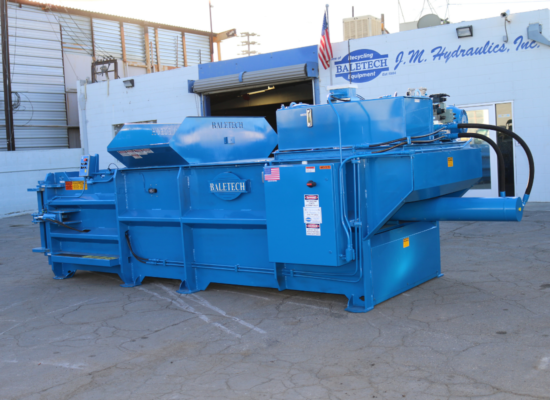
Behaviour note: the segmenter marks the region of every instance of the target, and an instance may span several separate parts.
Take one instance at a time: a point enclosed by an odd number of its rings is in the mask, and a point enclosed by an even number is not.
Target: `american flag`
[[[279,168],[268,167],[264,167],[264,177],[266,181],[276,181],[280,180],[280,173]]]
[[[329,35],[329,29],[327,19],[327,10],[324,15],[322,30],[322,34],[318,51],[318,55],[321,62],[325,70],[330,67],[330,61],[333,57],[332,48]]]

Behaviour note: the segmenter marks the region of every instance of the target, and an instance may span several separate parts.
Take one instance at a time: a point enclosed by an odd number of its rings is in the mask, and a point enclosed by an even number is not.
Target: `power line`
[[[49,16],[46,12],[46,18],[48,21],[48,22],[52,28],[52,30],[57,36],[58,32],[56,32],[54,24],[50,21]],[[78,75],[75,70],[70,60],[70,57],[65,58],[67,59],[71,68],[77,79],[79,79]],[[63,43],[61,34],[60,33],[59,38],[61,47],[63,47]],[[62,27],[62,26],[58,19],[59,26]],[[83,47],[81,45],[80,47],[85,51]],[[54,15],[53,15],[56,19],[57,21],[57,17]]]
[[[115,58],[107,51],[100,46],[94,41],[92,44],[92,46],[96,47],[103,53],[108,57],[113,58]],[[66,7],[64,7],[64,9],[78,29],[82,32],[82,33],[87,39],[87,34],[83,31],[73,18]],[[92,24],[92,28],[90,29],[93,29],[93,18],[91,18]],[[90,35],[90,39],[92,40],[92,38]]]
[[[420,18],[422,15],[425,5],[426,0],[423,0],[423,3],[422,8],[420,12],[419,17],[416,19],[420,19]]]
[[[401,0],[398,0],[398,2],[399,10],[401,11],[401,15],[403,19],[403,22],[406,22],[404,14],[402,8],[400,1]]]

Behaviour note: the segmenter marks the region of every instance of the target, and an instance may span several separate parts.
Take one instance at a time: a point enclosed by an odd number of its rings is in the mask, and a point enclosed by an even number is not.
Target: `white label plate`
[[[322,211],[320,207],[305,207],[303,208],[304,212],[304,223],[309,224],[318,224],[322,223]]]

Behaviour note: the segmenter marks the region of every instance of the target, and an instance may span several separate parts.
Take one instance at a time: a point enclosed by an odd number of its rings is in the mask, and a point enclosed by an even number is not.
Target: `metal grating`
[[[24,5],[20,7],[12,3],[8,3],[10,53],[13,99],[15,103],[18,93],[21,101],[20,106],[14,111],[15,139],[16,150],[27,150],[68,148],[64,76],[62,55],[60,25],[53,16],[49,15],[38,8]],[[2,85],[0,83],[0,150],[6,150],[4,108]]]
[[[96,58],[107,58],[112,57],[118,59],[122,59],[122,47],[120,29],[120,25],[118,21],[104,20],[93,18],[92,20],[95,51]]]
[[[188,66],[193,65],[206,63],[210,62],[210,44],[209,37],[205,36],[186,33],[185,35],[186,43],[186,47]]]
[[[139,62],[144,64],[146,63],[144,35],[144,27],[139,25],[134,24],[124,23],[123,25],[125,42],[126,50],[126,55],[127,61],[132,62]]]
[[[160,61],[162,66],[181,67],[185,64],[184,63],[182,36],[181,32],[166,30],[162,29],[158,29],[159,41]]]

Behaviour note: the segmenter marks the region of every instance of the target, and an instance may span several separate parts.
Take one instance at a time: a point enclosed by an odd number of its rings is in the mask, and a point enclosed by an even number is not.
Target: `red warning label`
[[[321,236],[320,228],[320,224],[306,224],[306,235],[309,236]]]
[[[304,195],[305,207],[319,207],[319,195],[306,195],[308,194]]]

